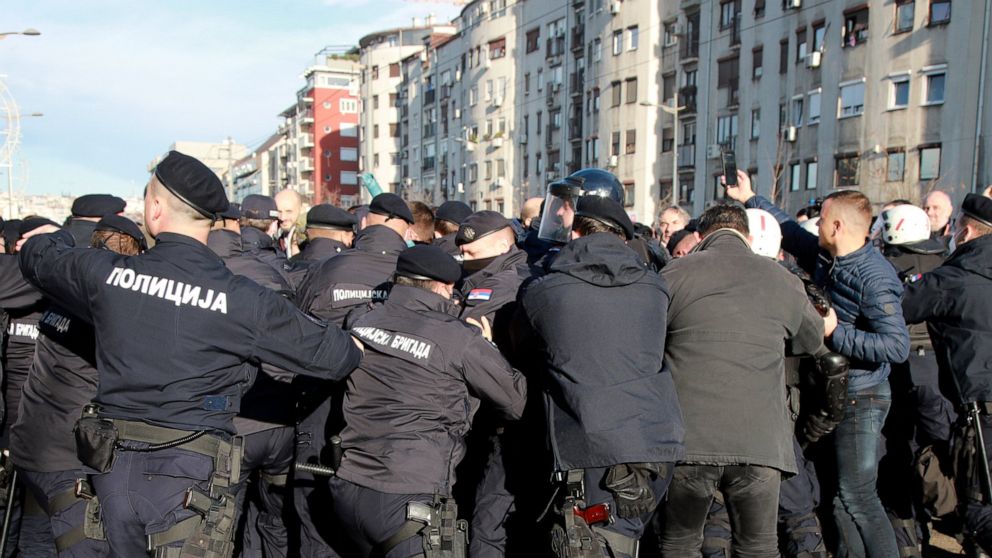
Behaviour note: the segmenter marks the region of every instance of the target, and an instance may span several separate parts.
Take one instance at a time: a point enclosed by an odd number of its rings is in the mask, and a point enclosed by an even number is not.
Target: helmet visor
[[[544,213],[542,214],[538,236],[541,239],[561,244],[567,244],[571,238],[571,230],[574,217],[576,197],[567,194],[559,195],[549,192],[546,197]]]

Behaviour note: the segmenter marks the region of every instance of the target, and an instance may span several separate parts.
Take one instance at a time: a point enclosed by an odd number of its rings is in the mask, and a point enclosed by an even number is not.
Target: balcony
[[[565,37],[563,36],[554,37],[548,38],[546,42],[546,57],[549,58],[560,56],[564,54],[565,48]]]
[[[735,79],[728,82],[726,108],[735,108],[739,106],[739,80]]]
[[[685,107],[681,112],[682,115],[696,114],[697,90],[696,86],[687,86],[679,89],[679,104]]]
[[[428,123],[423,126],[423,138],[429,138],[433,137],[436,133],[436,123]]]
[[[433,104],[435,101],[436,93],[436,89],[431,89],[424,92],[424,96],[423,105],[425,106]]]
[[[314,168],[313,159],[309,158],[302,158],[299,162],[299,170],[302,172],[313,172]]]
[[[550,83],[547,85],[546,98],[546,103],[548,107],[553,107],[558,106],[560,102],[558,93],[560,89],[560,84],[554,83]]]
[[[585,26],[583,22],[573,27],[571,33],[571,51],[583,51],[585,43],[584,36]]]
[[[435,157],[426,157],[422,159],[421,169],[424,171],[432,171],[435,169],[436,161]]]
[[[680,60],[684,63],[698,59],[699,53],[699,36],[694,36],[692,37],[688,37],[684,40],[679,41],[680,55]]]
[[[687,144],[685,145],[678,146],[677,152],[678,158],[678,166],[680,169],[685,168],[693,168],[695,165],[695,144]]]
[[[582,95],[584,86],[584,69],[576,72],[571,73],[569,79],[569,91],[572,96]]]
[[[569,120],[568,129],[569,133],[569,137],[571,141],[581,141],[583,134],[583,123],[581,118],[573,118]]]
[[[315,144],[312,136],[308,134],[301,137],[300,142],[300,147],[306,149],[313,148]]]
[[[730,44],[731,48],[739,48],[741,43],[741,19],[740,14],[737,14],[734,19],[732,24],[730,28]]]
[[[299,117],[299,121],[301,125],[314,124],[314,119],[312,110],[308,110],[302,113],[301,113]]]

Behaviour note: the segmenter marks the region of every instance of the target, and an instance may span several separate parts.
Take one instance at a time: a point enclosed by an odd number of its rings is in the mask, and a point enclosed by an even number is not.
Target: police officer
[[[147,230],[158,239],[154,248],[139,256],[122,256],[105,251],[74,249],[72,236],[65,231],[31,237],[23,246],[19,262],[27,280],[94,326],[99,384],[93,407],[88,405],[76,428],[77,450],[82,463],[98,471],[93,480],[112,554],[137,557],[152,549],[160,556],[230,554],[234,505],[228,488],[238,479],[239,453],[232,443],[233,420],[250,377],[249,363],[266,362],[291,372],[332,379],[343,379],[358,363],[362,354],[346,333],[307,318],[282,297],[249,280],[232,274],[205,245],[212,219],[229,205],[218,177],[198,160],[173,150],[156,168],[145,194],[144,213]],[[36,232],[53,232],[52,228],[41,227]]]
[[[270,265],[279,273],[286,282],[292,284],[292,279],[290,274],[291,268],[286,257],[279,251],[274,239],[279,227],[279,212],[275,200],[269,196],[257,195],[253,194],[245,197],[241,205],[241,216],[239,221],[244,249]]]
[[[352,310],[373,301],[381,301],[386,298],[389,279],[395,270],[397,257],[407,246],[404,238],[414,219],[412,213],[402,199],[391,193],[381,193],[372,200],[366,220],[367,224],[356,236],[354,248],[312,267],[299,290],[297,299],[301,309],[331,324],[342,325],[347,314]],[[324,455],[327,439],[340,429],[340,403],[343,392],[327,382],[298,378],[295,383],[298,387],[297,462],[313,465],[328,465],[329,457]],[[322,506],[326,505],[326,477],[316,477],[298,468],[294,476],[294,504],[301,519],[303,556],[325,555],[332,552],[326,541],[334,537],[334,533],[319,530],[311,518],[323,517]]]
[[[437,246],[415,246],[404,251],[398,258],[393,287],[387,301],[349,323],[350,331],[366,345],[366,359],[349,379],[344,407],[345,427],[341,434],[343,458],[331,483],[335,517],[356,547],[355,556],[382,556],[387,558],[464,556],[464,525],[456,524],[457,510],[450,498],[457,465],[465,452],[463,439],[479,406],[484,402],[509,419],[520,417],[526,400],[526,384],[522,375],[511,368],[495,347],[474,328],[456,319],[450,298],[461,271],[456,261]]]
[[[36,354],[24,387],[20,416],[11,429],[11,448],[22,479],[48,517],[57,552],[63,557],[109,557],[109,548],[102,534],[97,501],[88,478],[89,472],[76,456],[72,427],[83,408],[96,394],[98,381],[95,358],[94,335],[92,327],[56,304],[49,304],[40,319]],[[125,255],[135,255],[147,248],[144,236],[132,220],[110,213],[96,224],[90,246]]]
[[[434,221],[435,239],[432,243],[440,247],[452,256],[459,256],[460,252],[455,240],[455,236],[462,222],[473,213],[470,207],[462,201],[448,200],[441,204],[434,213]]]
[[[286,486],[293,459],[295,443],[294,428],[294,397],[291,387],[293,375],[264,364],[252,370],[255,380],[243,397],[240,411],[234,419],[234,426],[243,441],[243,457],[241,467],[241,478],[237,486],[238,512],[246,517],[238,523],[245,527],[240,538],[240,555],[286,556],[289,540],[288,531],[283,519]],[[207,244],[235,275],[243,276],[290,299],[294,296],[293,289],[273,267],[254,252],[245,250],[241,234],[216,225],[209,234]],[[231,208],[221,216],[225,221],[238,220],[237,209]]]
[[[992,199],[969,193],[961,205],[961,215],[956,223],[952,239],[956,247],[950,257],[939,267],[921,276],[906,286],[903,307],[907,323],[913,324],[926,322],[941,375],[953,380],[953,398],[963,418],[956,430],[956,453],[961,457],[955,466],[960,510],[963,514],[965,533],[986,553],[992,552],[992,496],[989,492],[988,462],[983,463],[981,458],[990,456],[992,437],[992,383],[989,378],[992,361],[992,225]],[[975,443],[976,438],[985,442],[984,448]],[[979,422],[981,426],[979,433],[974,430]]]
[[[334,257],[351,247],[354,239],[356,221],[355,217],[344,210],[329,204],[319,204],[310,209],[307,214],[306,230],[307,242],[300,252],[290,260],[293,264],[319,262]]]
[[[568,242],[550,265],[548,274],[533,282],[522,295],[521,332],[514,331],[519,350],[544,363],[544,400],[555,478],[560,487],[554,504],[558,515],[552,531],[552,548],[558,557],[635,557],[644,526],[668,488],[675,462],[684,457],[682,416],[673,380],[664,361],[666,338],[665,320],[670,295],[661,276],[649,271],[626,243],[634,236],[633,226],[622,205],[607,197],[581,196],[569,218]]]
[[[918,521],[914,503],[919,495],[905,487],[915,485],[915,458],[920,447],[930,446],[945,457],[952,424],[956,419],[952,404],[940,393],[937,362],[926,326],[921,323],[909,327],[911,347],[908,361],[893,364],[890,379],[893,396],[892,406],[883,431],[887,447],[886,454],[880,463],[879,492],[894,528],[901,556],[921,556],[919,529],[927,520]],[[883,253],[906,285],[943,264],[946,247],[941,241],[931,238],[929,217],[923,209],[907,203],[898,203],[884,210],[878,218],[879,234]]]
[[[88,245],[96,225],[104,216],[113,214],[122,215],[127,203],[119,197],[107,194],[88,194],[76,198],[71,207],[71,216],[64,228],[74,236],[76,244],[83,246]]]

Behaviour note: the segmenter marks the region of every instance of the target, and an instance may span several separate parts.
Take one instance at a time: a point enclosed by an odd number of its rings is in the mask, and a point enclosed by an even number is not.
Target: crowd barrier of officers
[[[142,232],[114,195],[80,196],[62,227],[37,215],[4,222],[0,275],[6,334],[4,350],[3,556],[308,557],[731,557],[924,556],[937,532],[956,537],[975,557],[992,548],[992,488],[987,447],[992,395],[992,198],[970,193],[957,209],[945,192],[931,191],[922,207],[895,199],[878,211],[857,191],[838,192],[789,215],[755,192],[746,173],[729,171],[726,200],[694,219],[678,206],[663,209],[653,227],[631,222],[623,207],[623,186],[606,170],[585,169],[549,185],[546,197],[526,201],[518,220],[449,200],[435,209],[385,192],[359,207],[315,206],[302,218],[300,197],[291,190],[228,204],[220,182],[199,160],[171,151],[146,187]]]

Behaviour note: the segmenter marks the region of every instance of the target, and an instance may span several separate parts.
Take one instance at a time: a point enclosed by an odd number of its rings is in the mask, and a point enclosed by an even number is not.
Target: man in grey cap
[[[46,295],[94,326],[99,384],[94,403],[87,406],[75,429],[79,461],[96,471],[92,481],[102,508],[101,513],[112,555],[143,556],[151,549],[158,556],[227,556],[232,551],[234,504],[229,492],[239,475],[240,458],[233,423],[254,364],[265,362],[294,373],[336,380],[346,377],[359,363],[362,354],[348,334],[306,317],[283,297],[245,278],[234,276],[205,244],[214,217],[229,207],[223,186],[212,171],[196,159],[173,151],[158,165],[145,191],[145,226],[158,243],[141,256],[125,256],[106,251],[75,248],[71,234],[48,227],[37,228],[21,248],[20,264],[25,277]]]

